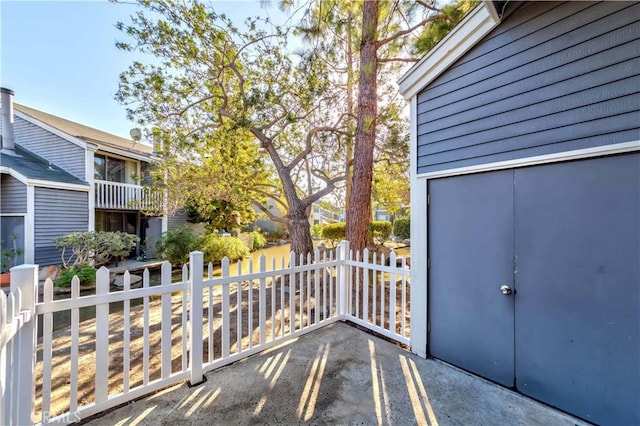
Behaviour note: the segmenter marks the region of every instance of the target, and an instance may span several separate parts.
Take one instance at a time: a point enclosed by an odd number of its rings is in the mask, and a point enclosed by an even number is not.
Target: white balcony
[[[135,210],[140,210],[158,212],[162,211],[163,194],[159,191],[149,189],[139,185],[99,180],[95,180],[96,197],[95,208],[100,209]]]

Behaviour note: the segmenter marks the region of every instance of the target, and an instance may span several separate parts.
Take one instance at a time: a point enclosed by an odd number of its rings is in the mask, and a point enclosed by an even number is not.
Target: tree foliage
[[[254,201],[269,216],[263,202],[270,197],[286,215],[279,219],[288,226],[294,252],[305,253],[312,249],[308,220],[309,208],[313,202],[332,192],[346,178],[338,163],[346,134],[345,117],[331,107],[340,103],[341,92],[335,89],[325,77],[326,71],[322,59],[312,52],[296,57],[287,50],[287,31],[256,19],[246,21],[246,30],[238,29],[225,15],[214,12],[215,5],[191,1],[178,2],[139,0],[142,10],[132,17],[131,23],[117,25],[131,40],[117,44],[121,49],[143,53],[150,57],[148,64],[137,60],[121,76],[117,99],[128,106],[129,115],[152,130],[150,134],[162,148],[163,166],[156,169],[164,179],[177,204],[194,199],[206,210],[207,203],[214,199],[238,203],[240,199]]]
[[[140,239],[136,235],[120,232],[88,231],[90,232],[75,232],[58,237],[54,239],[55,246],[61,251],[61,258],[64,269],[80,264],[92,265],[97,267],[108,263],[113,258],[118,258],[122,256],[126,256],[133,250]]]

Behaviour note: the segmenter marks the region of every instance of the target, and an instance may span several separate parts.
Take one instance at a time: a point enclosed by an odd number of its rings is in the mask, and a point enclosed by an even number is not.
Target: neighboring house
[[[624,2],[508,2],[484,2],[400,80],[400,90],[411,105],[411,157],[412,295],[411,329],[414,352],[443,360],[590,421],[605,424],[640,424],[640,4]]]
[[[126,139],[24,106],[13,103],[13,91],[2,88],[2,149],[0,153],[0,236],[4,247],[9,236],[15,233],[24,249],[23,262],[42,265],[61,264],[60,254],[53,241],[56,237],[75,231],[122,231],[138,235],[142,243],[131,256],[140,255],[146,247],[148,255],[153,255],[155,243],[169,223],[157,213],[147,214],[142,212],[161,211],[163,194],[151,193],[140,185],[152,156],[153,146]]]
[[[340,221],[342,215],[334,210],[332,210],[322,207],[319,202],[315,202],[312,206],[312,211],[309,219],[311,226],[316,225],[324,225]]]

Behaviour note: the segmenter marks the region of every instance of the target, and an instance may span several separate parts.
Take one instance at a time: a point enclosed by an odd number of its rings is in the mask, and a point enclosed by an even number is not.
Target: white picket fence
[[[399,267],[395,253],[391,253],[388,267],[383,256],[370,262],[367,251],[362,257],[349,251],[348,242],[343,242],[336,250],[298,258],[293,254],[277,263],[274,258],[269,266],[263,255],[255,265],[251,260],[232,265],[224,258],[220,276],[214,276],[211,264],[205,277],[202,252],[191,252],[190,269],[184,266],[180,280],[172,283],[171,264],[162,264],[161,285],[150,286],[149,272],[145,270],[141,288],[131,289],[129,272],[125,273],[123,290],[110,291],[108,270],[102,267],[97,273],[95,294],[81,296],[78,281],[73,280],[70,298],[54,300],[51,280],[45,282],[42,301],[35,303],[37,267],[28,265],[12,269],[12,291],[5,304],[3,297],[0,349],[2,356],[0,421],[4,425],[32,423],[71,423],[187,379],[193,386],[203,381],[204,373],[339,320],[351,321],[405,344],[409,344],[408,280],[409,271],[403,258]],[[69,327],[53,332],[54,315],[68,314]],[[80,321],[86,309],[95,309],[95,318]],[[35,323],[39,317],[42,325],[41,339],[37,341]],[[119,305],[120,314],[110,312],[110,308]]]

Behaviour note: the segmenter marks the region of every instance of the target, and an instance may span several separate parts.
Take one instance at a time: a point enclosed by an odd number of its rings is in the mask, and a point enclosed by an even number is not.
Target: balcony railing
[[[163,199],[162,192],[138,185],[97,180],[95,181],[96,195],[96,208],[101,209],[136,210],[141,210],[157,212],[162,211],[162,203]]]

